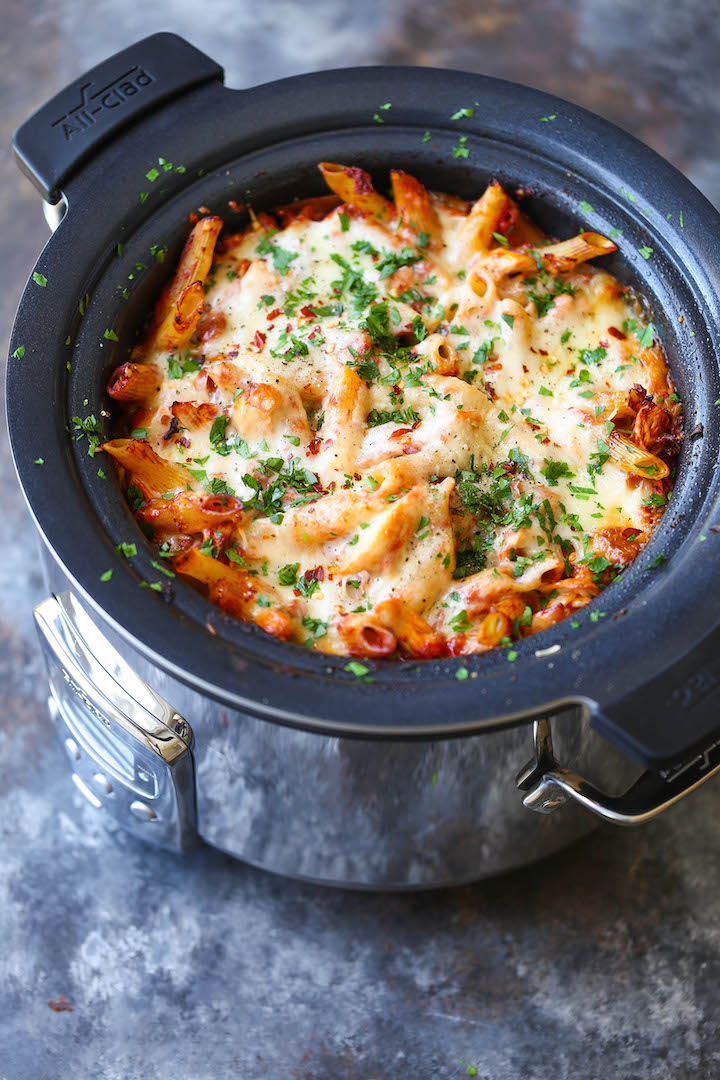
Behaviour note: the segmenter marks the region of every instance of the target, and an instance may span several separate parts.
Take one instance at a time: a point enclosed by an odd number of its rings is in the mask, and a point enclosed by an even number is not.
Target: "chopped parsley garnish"
[[[358,661],[352,660],[345,666],[345,670],[359,678],[361,678],[368,675],[370,669],[366,666]]]
[[[405,424],[412,424],[420,420],[420,416],[416,412],[413,407],[408,407],[407,409],[390,411],[373,409],[368,415],[367,420],[368,427],[374,427],[383,425],[388,423]]]
[[[296,586],[299,567],[300,563],[294,563],[292,564],[287,564],[278,570],[278,580],[281,585],[288,586]]]
[[[423,256],[418,254],[410,248],[405,247],[399,252],[387,251],[383,253],[381,260],[375,265],[379,273],[379,280],[383,280],[390,276],[402,267],[410,266],[422,260]]]
[[[457,159],[460,158],[467,158],[469,155],[469,150],[467,146],[467,136],[463,135],[459,137],[457,145],[452,149],[453,158]]]
[[[652,254],[654,249],[646,245],[643,245],[638,249],[639,253],[645,260],[649,260]]]
[[[145,501],[141,489],[134,485],[130,485],[127,489],[126,494],[126,500],[130,509],[134,512],[145,507]]]
[[[298,256],[297,252],[290,252],[270,242],[270,238],[278,230],[270,230],[258,244],[256,250],[259,255],[270,255],[275,269],[283,276],[287,275],[290,265]]]
[[[647,499],[643,501],[644,505],[656,507],[664,507],[666,504],[666,499],[661,493],[653,492]]]
[[[596,365],[606,358],[607,354],[607,350],[603,346],[599,346],[592,350],[585,348],[579,350],[579,357],[582,363],[590,365]]]
[[[458,633],[463,633],[469,629],[472,624],[468,618],[467,611],[463,609],[450,620],[450,625],[453,630]]]
[[[575,474],[571,470],[566,462],[545,459],[545,466],[541,471],[542,475],[546,477],[549,485],[554,487],[557,486],[559,478],[573,478]]]
[[[153,559],[151,561],[151,565],[160,572],[166,576],[170,578],[174,578],[176,576],[174,572],[160,563]]]
[[[103,437],[103,433],[97,420],[93,414],[83,419],[78,416],[72,418],[72,424],[76,433],[74,437],[76,442],[86,437],[88,440],[88,455],[94,457],[95,453],[98,448]]]
[[[653,346],[656,331],[652,321],[643,329],[642,334],[638,337],[638,341],[641,347],[645,348],[649,348]]]
[[[179,379],[185,375],[199,371],[201,366],[200,361],[190,355],[188,350],[182,358],[171,353],[168,357],[168,370],[169,374],[172,379]]]
[[[43,288],[47,286],[47,278],[42,274],[36,271],[34,271],[32,275],[32,280],[39,286]]]
[[[314,640],[325,635],[328,627],[328,623],[319,619],[305,616],[302,621],[302,626],[312,634],[312,638],[307,640],[306,644],[312,644]]]
[[[226,430],[229,423],[229,418],[224,415],[220,415],[214,420],[210,430],[210,442],[216,447],[220,444],[224,443],[225,439]]]

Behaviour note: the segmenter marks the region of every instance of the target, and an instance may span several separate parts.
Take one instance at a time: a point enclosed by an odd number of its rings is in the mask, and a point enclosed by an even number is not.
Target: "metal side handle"
[[[524,793],[523,804],[530,809],[543,814],[550,813],[569,801],[573,801],[605,820],[620,825],[636,825],[649,821],[697,789],[720,770],[720,739],[682,765],[656,772],[648,771],[642,774],[623,795],[612,796],[602,791],[571,769],[562,767],[554,756],[550,721],[545,718],[533,722],[535,756],[517,775],[516,784]]]
[[[33,612],[48,671],[51,692],[50,710],[70,760],[73,782],[93,806],[107,810],[122,827],[149,841],[174,850],[186,850],[196,842],[195,782],[192,749],[193,733],[187,721],[137,675],[105,637],[70,591],[46,599]]]

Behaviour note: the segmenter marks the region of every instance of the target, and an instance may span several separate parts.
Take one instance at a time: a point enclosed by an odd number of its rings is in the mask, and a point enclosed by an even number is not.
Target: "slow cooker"
[[[48,596],[34,611],[49,674],[50,709],[67,751],[73,782],[90,803],[145,840],[183,851],[201,839],[254,865],[314,881],[369,888],[417,888],[461,883],[529,863],[588,833],[597,817],[623,824],[645,822],[720,770],[719,410],[720,216],[685,177],[630,135],[574,105],[526,87],[462,72],[406,67],[370,67],[321,72],[239,90],[224,87],[222,68],[181,38],[163,32],[117,53],[63,90],[16,131],[14,145],[19,163],[42,194],[53,232],[22,295],[10,346],[7,387],[10,436],[18,477],[40,535]],[[240,226],[248,205],[261,209],[320,192],[318,160],[358,163],[382,186],[392,166],[407,169],[430,187],[473,199],[491,177],[523,193],[524,205],[547,232],[571,236],[581,199],[592,208],[593,229],[615,237],[620,250],[603,264],[644,298],[662,339],[685,412],[685,437],[670,505],[649,545],[622,578],[579,614],[505,651],[418,663],[378,661],[363,679],[346,670],[346,661],[282,643],[221,613],[188,585],[160,577],[122,497],[112,464],[77,438],[79,421],[91,414],[107,434],[112,414],[104,391],[108,371],[122,362],[184,243],[192,216],[205,208]],[[138,543],[131,566],[115,549],[123,540]]]

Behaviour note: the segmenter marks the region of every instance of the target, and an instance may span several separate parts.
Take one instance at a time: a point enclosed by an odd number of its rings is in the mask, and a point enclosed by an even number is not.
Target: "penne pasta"
[[[355,208],[365,214],[385,222],[389,221],[394,215],[395,209],[392,203],[375,191],[369,174],[362,169],[323,161],[318,167],[326,183],[344,203]]]
[[[208,402],[203,402],[197,405],[190,401],[174,402],[171,407],[172,414],[182,428],[192,431],[202,430],[213,421],[217,414],[217,407]]]
[[[400,598],[392,598],[377,605],[374,614],[377,619],[393,632],[398,643],[410,656],[426,659],[442,655],[445,651],[444,637],[429,625],[426,620],[416,613]]]
[[[349,655],[374,658],[388,657],[396,651],[397,639],[390,629],[370,613],[362,614],[351,614],[340,617],[337,622],[337,631]]]
[[[140,486],[147,496],[151,498],[191,488],[193,479],[192,474],[182,465],[175,464],[158,455],[145,439],[116,439],[102,444],[101,449],[109,454],[124,468],[130,483]]]
[[[125,363],[116,369],[109,381],[107,387],[108,395],[118,402],[126,404],[148,404],[161,387],[162,377],[157,368],[150,364],[143,365],[132,363]]]
[[[458,354],[455,348],[446,338],[439,334],[431,334],[416,346],[414,351],[416,356],[426,358],[430,361],[433,371],[439,375],[458,375],[459,365]]]
[[[172,351],[185,345],[191,336],[203,311],[204,291],[203,287],[211,266],[215,246],[222,224],[222,218],[208,217],[202,219],[196,224],[187,241],[174,277],[157,304],[151,329],[139,349],[139,356],[158,350]]]
[[[631,475],[647,477],[660,481],[669,475],[669,468],[666,463],[642,447],[637,446],[630,438],[618,431],[613,431],[608,438],[610,457],[620,468]]]
[[[209,534],[229,522],[237,523],[244,516],[243,504],[233,497],[225,495],[212,495],[201,492],[186,491],[176,494],[171,500],[152,498],[137,512],[138,520],[159,529],[188,534],[196,533]]]
[[[395,208],[405,229],[409,231],[412,241],[416,243],[421,236],[424,240],[424,246],[434,250],[440,246],[442,239],[442,231],[437,213],[426,189],[417,179],[402,171],[391,170],[391,181]]]
[[[488,251],[493,243],[493,233],[497,231],[500,220],[509,208],[509,200],[501,186],[496,182],[491,182],[483,194],[473,205],[458,232],[455,249],[457,258],[467,262],[477,253]]]

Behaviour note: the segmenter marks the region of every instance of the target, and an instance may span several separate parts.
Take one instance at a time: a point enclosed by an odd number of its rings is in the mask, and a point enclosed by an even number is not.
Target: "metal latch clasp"
[[[73,782],[91,804],[110,813],[122,827],[147,840],[174,850],[187,850],[196,840],[195,782],[192,750],[193,734],[189,724],[131,668],[103,634],[72,593],[67,592],[45,599],[33,612],[47,667],[51,691],[50,710],[70,761]]]

